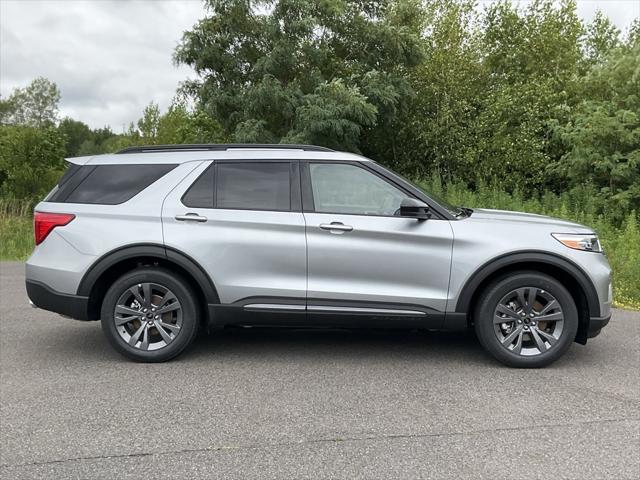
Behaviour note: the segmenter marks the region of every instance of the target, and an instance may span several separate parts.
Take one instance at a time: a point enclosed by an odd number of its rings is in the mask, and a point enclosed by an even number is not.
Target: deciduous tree
[[[423,13],[420,0],[281,0],[277,1],[207,0],[208,15],[186,33],[175,55],[176,61],[192,66],[201,79],[187,83],[184,88],[195,96],[204,111],[220,121],[228,134],[236,141],[268,142],[295,141],[311,142],[358,152],[363,132],[387,138],[389,127],[411,96],[405,72],[419,63],[423,55],[420,37]]]

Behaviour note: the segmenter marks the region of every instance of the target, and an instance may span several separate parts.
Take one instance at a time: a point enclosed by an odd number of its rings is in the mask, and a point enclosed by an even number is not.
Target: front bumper
[[[27,294],[33,306],[76,319],[83,320],[89,320],[88,309],[88,297],[66,294],[55,291],[43,283],[32,280],[26,280],[26,286]]]

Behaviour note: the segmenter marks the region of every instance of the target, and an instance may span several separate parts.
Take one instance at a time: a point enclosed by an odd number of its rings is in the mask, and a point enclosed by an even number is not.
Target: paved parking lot
[[[77,322],[28,307],[23,285],[23,265],[0,263],[0,478],[419,478],[640,478],[640,313],[617,310],[606,332],[585,347],[576,344],[564,358],[545,370],[507,370],[485,355],[472,335],[400,332],[298,331],[240,330],[199,338],[194,348],[174,362],[156,365],[134,364],[123,359],[108,347],[97,322]]]

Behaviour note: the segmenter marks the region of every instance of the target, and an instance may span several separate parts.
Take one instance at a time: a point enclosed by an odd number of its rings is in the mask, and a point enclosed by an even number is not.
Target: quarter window
[[[328,213],[393,216],[399,208],[402,201],[407,195],[374,174],[358,166],[346,164],[312,163],[310,167],[310,172],[314,205],[314,211],[321,213]]]
[[[55,202],[114,205],[127,201],[136,195],[173,169],[177,166],[173,164],[111,164],[94,166],[88,165],[75,168],[61,179],[58,190],[53,193],[48,201]]]
[[[216,207],[223,209],[266,210],[289,211],[291,207],[290,162],[239,162],[237,163],[220,163],[217,167],[216,200]]]
[[[214,202],[213,198],[214,186],[214,164],[211,164],[204,173],[200,175],[187,191],[182,199],[183,205],[194,208],[213,208]]]

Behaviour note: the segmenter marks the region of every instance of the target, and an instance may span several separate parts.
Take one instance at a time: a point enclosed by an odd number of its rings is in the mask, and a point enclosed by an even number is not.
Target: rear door
[[[306,250],[304,217],[301,212],[299,163],[295,161],[267,160],[234,160],[228,161],[204,162],[182,181],[164,201],[162,217],[165,244],[188,255],[204,268],[214,283],[222,304],[234,304],[238,306],[257,305],[282,304],[298,304],[303,312],[306,289]]]
[[[443,318],[446,305],[451,262],[453,235],[449,222],[434,215],[430,220],[398,217],[401,200],[412,195],[367,167],[364,162],[310,162],[301,162],[303,172],[302,181],[308,252],[308,295],[307,308],[309,313],[334,313],[338,312],[421,317],[431,326],[439,326]]]

